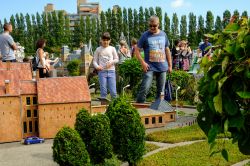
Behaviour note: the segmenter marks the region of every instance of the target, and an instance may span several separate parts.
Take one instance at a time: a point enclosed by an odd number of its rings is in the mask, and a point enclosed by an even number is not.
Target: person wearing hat
[[[102,99],[106,99],[107,93],[107,89],[109,89],[112,98],[114,98],[117,96],[116,83],[115,64],[118,63],[118,56],[115,47],[109,45],[111,40],[109,32],[104,32],[102,36],[101,37],[101,46],[96,49],[94,53],[93,65],[98,72],[98,77],[100,86],[101,96]]]

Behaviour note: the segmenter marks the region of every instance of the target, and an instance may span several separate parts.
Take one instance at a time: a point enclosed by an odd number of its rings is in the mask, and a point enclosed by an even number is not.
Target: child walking
[[[99,84],[100,84],[101,98],[106,98],[107,94],[107,89],[109,89],[110,93],[112,98],[116,98],[117,95],[116,84],[115,64],[118,63],[118,56],[115,48],[114,47],[109,45],[111,40],[110,35],[108,32],[104,32],[102,36],[101,37],[101,46],[99,47],[95,50],[93,64],[95,68],[98,72]]]

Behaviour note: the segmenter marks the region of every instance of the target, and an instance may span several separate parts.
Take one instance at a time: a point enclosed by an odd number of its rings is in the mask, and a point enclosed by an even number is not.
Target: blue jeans
[[[152,84],[153,77],[155,74],[156,78],[156,82],[157,90],[156,99],[160,98],[162,92],[164,92],[164,87],[166,79],[166,72],[161,72],[149,71],[145,73],[144,73],[142,82],[137,96],[137,103],[144,103],[146,99],[146,97]]]
[[[109,89],[110,93],[112,98],[116,98],[117,94],[116,85],[116,77],[115,70],[102,70],[104,71],[99,71],[98,74],[99,81],[101,94],[101,98],[106,98],[107,94],[107,89]]]

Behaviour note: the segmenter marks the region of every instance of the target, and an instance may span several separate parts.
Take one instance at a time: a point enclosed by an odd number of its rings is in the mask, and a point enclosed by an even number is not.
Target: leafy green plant
[[[201,69],[205,76],[200,80],[198,89],[199,91],[199,98],[201,102],[197,107],[199,112],[198,117],[198,124],[208,137],[208,141],[211,147],[214,147],[216,135],[219,133],[224,133],[228,131],[232,132],[233,141],[238,143],[239,150],[244,154],[250,154],[250,85],[250,74],[249,70],[250,62],[250,31],[249,22],[245,17],[236,22],[232,19],[226,28],[225,28],[222,33],[208,36],[214,39],[215,43],[218,47],[213,53],[212,60],[209,61],[206,57],[203,58],[201,64]],[[228,155],[226,150],[223,147],[220,151],[226,160]]]
[[[123,161],[128,161],[129,165],[136,165],[136,164],[142,157],[145,151],[145,129],[142,123],[139,115],[136,109],[129,103],[123,98],[118,98],[114,100],[113,99],[109,106],[106,113],[110,120],[110,123],[112,131],[112,143],[114,151],[114,152],[117,156],[117,157]]]
[[[80,134],[82,138],[85,143],[91,159],[92,164],[97,164],[104,163],[106,158],[107,159],[112,157],[111,133],[109,118],[106,115],[100,114],[94,116],[90,116],[90,114],[84,109],[82,109],[77,115],[75,126],[76,129]]]
[[[129,83],[130,84],[130,88],[132,89],[140,82],[142,74],[143,73],[142,70],[140,63],[136,58],[133,58],[126,60],[120,65],[119,64],[118,70],[118,74],[123,78],[123,82]],[[122,84],[121,86],[123,86]],[[125,84],[124,85],[125,87]]]
[[[67,70],[68,70],[70,76],[79,76],[80,74],[80,62],[81,64],[80,60],[75,59],[71,61],[70,61],[67,66]]]
[[[90,165],[90,162],[89,155],[85,147],[85,145],[77,131],[68,127],[63,127],[56,135],[54,139],[53,146],[52,145],[53,153],[53,157],[54,161],[58,163],[61,166],[75,166]]]

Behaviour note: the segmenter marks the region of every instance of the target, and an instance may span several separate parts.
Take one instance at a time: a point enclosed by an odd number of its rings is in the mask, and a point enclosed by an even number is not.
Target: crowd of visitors
[[[117,50],[112,46],[110,44],[111,38],[109,32],[106,32],[102,34],[99,47],[95,50],[94,54],[93,63],[94,67],[98,72],[101,94],[101,98],[106,98],[109,89],[112,98],[117,97],[116,82],[116,75],[115,68],[126,60],[132,57],[136,57],[141,64],[143,71],[143,76],[140,88],[139,89],[137,97],[137,102],[141,103],[145,102],[146,96],[151,86],[154,75],[156,78],[157,86],[156,99],[158,99],[163,91],[167,73],[171,73],[172,69],[177,70],[189,71],[192,64],[194,54],[187,40],[176,40],[171,50],[169,49],[170,45],[169,40],[165,32],[159,29],[159,18],[156,16],[151,16],[148,21],[149,29],[143,33],[139,40],[132,38],[131,43],[131,49],[129,48],[129,44],[124,40],[119,41],[119,47]],[[16,62],[14,51],[17,49],[15,42],[10,34],[12,31],[12,26],[9,22],[3,25],[4,31],[0,36],[0,54],[3,62],[9,61],[12,62]],[[37,69],[38,69],[40,78],[49,77],[49,70],[50,70],[48,53],[43,50],[46,45],[46,41],[42,38],[37,41],[36,59],[38,64]],[[211,56],[211,43],[207,42],[209,38],[205,37],[203,42],[199,45],[196,56],[201,57],[207,56],[209,59]],[[140,56],[142,52],[145,56]]]

